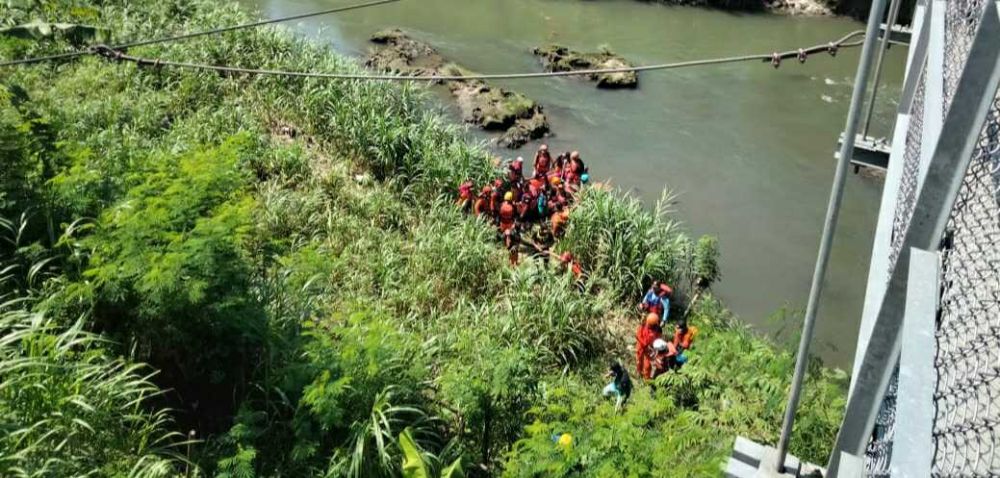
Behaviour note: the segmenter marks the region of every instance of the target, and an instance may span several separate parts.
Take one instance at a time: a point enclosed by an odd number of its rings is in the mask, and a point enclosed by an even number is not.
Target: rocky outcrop
[[[499,140],[500,144],[512,148],[518,148],[530,140],[540,138],[550,130],[540,105],[520,93],[493,86],[479,80],[449,80],[442,82],[454,96],[465,121],[476,125],[485,130],[504,132]],[[376,70],[412,76],[451,76],[472,74],[468,70],[448,61],[427,43],[414,39],[397,29],[380,31],[371,37],[371,41],[379,45],[372,49],[365,65]]]
[[[766,3],[768,10],[772,12],[800,16],[824,16],[833,14],[829,6],[818,0],[768,0]]]
[[[608,50],[590,53],[578,52],[559,45],[550,45],[545,47],[535,48],[532,53],[541,58],[544,66],[548,71],[576,71],[583,70],[627,68],[632,66],[629,62],[620,56]],[[586,75],[588,79],[596,82],[599,88],[633,88],[637,86],[637,74],[633,71],[622,72],[591,74]]]
[[[707,7],[730,11],[765,12],[801,16],[819,16],[830,15],[835,12],[841,14],[849,14],[853,16],[863,16],[868,10],[871,0],[655,0],[662,4]],[[852,9],[848,11],[840,6],[845,5],[860,5],[864,4],[863,8]]]

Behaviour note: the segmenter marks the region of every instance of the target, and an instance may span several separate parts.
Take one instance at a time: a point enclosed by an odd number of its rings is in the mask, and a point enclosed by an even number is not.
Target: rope
[[[13,66],[37,63],[71,58],[91,53],[85,50],[83,51],[76,51],[59,54],[28,58],[4,62],[0,62],[0,67]]]
[[[757,54],[658,64],[630,67],[549,72],[455,75],[410,76],[383,74],[364,74],[332,73],[246,68],[144,58],[126,55],[108,46],[96,46],[94,52],[109,59],[132,62],[142,66],[166,66],[182,68],[208,70],[228,73],[351,80],[420,81],[436,82],[441,81],[490,80],[505,79],[525,79],[576,76],[598,74],[662,70],[748,61],[761,61],[777,63],[784,58],[797,58],[802,62],[804,57],[811,53],[826,52],[834,56],[839,48],[857,47],[863,43],[859,40],[848,42],[852,38],[863,35],[864,31],[858,30],[849,33],[836,41],[804,48],[766,54]]]
[[[283,17],[201,31],[182,34],[154,39],[137,41],[119,44],[103,48],[109,48],[113,50],[125,50],[129,48],[182,40],[203,36],[257,27],[265,25],[342,12],[375,6],[397,2],[401,0],[376,0],[374,1]],[[38,57],[26,58],[4,62],[0,62],[0,67],[22,65],[71,58],[95,53],[93,48],[64,53]]]

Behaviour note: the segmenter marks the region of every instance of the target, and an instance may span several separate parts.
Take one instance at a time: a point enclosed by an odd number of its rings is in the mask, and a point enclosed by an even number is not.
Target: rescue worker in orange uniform
[[[459,198],[458,196],[457,204],[463,212],[467,212],[471,211],[473,204],[473,198],[472,194],[473,184],[471,181],[466,181],[461,184],[459,188]]]
[[[682,320],[676,325],[673,337],[672,344],[678,351],[679,353],[684,351],[689,350],[698,331],[696,326],[688,327],[687,322]]]
[[[516,227],[509,228],[503,232],[503,238],[505,247],[509,250],[509,261],[512,266],[516,266],[519,261],[519,253],[518,249],[520,244],[520,237]]]
[[[651,374],[650,352],[654,341],[661,338],[660,318],[654,314],[648,314],[644,321],[639,327],[636,334],[636,352],[637,372],[642,378],[649,379]]]
[[[676,368],[676,358],[678,354],[677,348],[671,343],[661,338],[655,340],[652,347],[652,354],[650,358],[651,366],[651,371],[650,378],[655,378],[669,370]]]
[[[568,185],[577,186],[580,184],[582,175],[586,173],[587,171],[586,167],[583,162],[578,151],[573,151],[570,155],[568,163],[565,168],[566,172],[566,178]]]
[[[535,175],[544,175],[548,174],[552,161],[547,145],[542,144],[539,148],[535,156],[533,166]]]
[[[551,225],[552,235],[557,238],[561,237],[565,231],[566,225],[569,219],[569,213],[562,204],[558,204],[556,210],[551,217]]]
[[[522,157],[518,157],[508,166],[508,180],[513,184],[520,184],[523,180],[523,164],[524,160]]]
[[[547,185],[547,180],[545,175],[537,173],[528,181],[528,188],[529,192],[536,191],[540,194],[544,193]]]
[[[571,252],[568,251],[563,253],[560,257],[560,262],[571,270],[576,280],[582,280],[583,272],[582,267],[579,262],[575,261],[573,256]]]
[[[537,210],[535,206],[537,200],[537,196],[532,195],[530,190],[522,195],[516,206],[518,218],[522,223],[532,222],[537,215]]]
[[[500,205],[502,204],[503,192],[502,188],[503,186],[503,181],[497,178],[494,182],[490,198],[489,208],[491,217],[496,218],[499,212]]]
[[[549,197],[549,202],[554,208],[558,205],[568,206],[569,202],[569,196],[565,190],[563,180],[555,176],[550,176],[549,185],[549,189],[547,193]]]
[[[559,177],[561,180],[564,176],[566,167],[568,160],[568,153],[561,153],[556,157],[550,170],[549,177]]]
[[[493,191],[493,188],[488,185],[483,187],[483,188],[473,203],[473,214],[480,217],[489,213],[489,208],[490,198]]]
[[[514,228],[515,224],[516,210],[513,201],[514,196],[512,192],[509,191],[504,194],[504,201],[499,208],[498,218],[500,230],[503,233]]]

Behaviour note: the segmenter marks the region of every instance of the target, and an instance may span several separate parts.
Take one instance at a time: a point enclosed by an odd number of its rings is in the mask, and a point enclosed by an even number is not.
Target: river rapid
[[[779,69],[757,62],[640,73],[638,90],[604,91],[581,79],[565,78],[497,82],[524,93],[543,105],[554,135],[545,140],[554,151],[580,150],[596,180],[609,180],[653,205],[666,187],[679,195],[675,216],[694,234],[714,234],[720,238],[723,277],[714,290],[741,319],[780,341],[792,339],[805,306],[835,164],[833,156],[844,120],[860,48],[813,56],[803,65],[787,60]],[[394,26],[430,43],[452,61],[482,73],[542,71],[530,49],[552,42],[589,52],[605,45],[637,65],[786,50],[826,43],[864,26],[850,19],[738,13],[627,0],[404,0],[398,3],[316,18],[290,26],[299,33],[328,42],[337,51],[361,58],[369,49],[368,37],[377,30]],[[849,368],[853,356],[882,181],[854,173],[849,177],[812,350],[830,365]],[[891,127],[906,51],[896,46],[888,52],[872,132],[883,137]],[[244,0],[244,4],[269,18],[346,5],[343,0]],[[537,142],[515,152],[498,148],[498,155],[531,157]],[[458,118],[452,107],[443,101],[441,106]],[[473,130],[472,136],[486,140],[489,136]]]

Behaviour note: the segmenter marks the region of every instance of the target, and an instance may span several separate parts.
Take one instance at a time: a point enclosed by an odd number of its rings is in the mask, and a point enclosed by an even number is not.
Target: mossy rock
[[[463,114],[465,121],[476,124],[487,130],[504,130],[513,126],[518,119],[529,119],[541,113],[541,109],[539,105],[529,98],[519,93],[496,87],[492,87],[482,82],[461,82],[452,91],[456,97]]]
[[[532,139],[536,139],[548,132],[548,124],[539,104],[520,93],[492,86],[480,80],[443,81],[455,98],[462,112],[463,120],[489,131],[501,131],[505,133],[500,139],[500,143],[513,148],[519,147]],[[366,62],[366,66],[383,71],[416,76],[468,76],[474,73],[446,59],[427,43],[412,38],[400,29],[386,29],[373,34],[370,40],[379,46],[372,49]]]
[[[447,64],[446,60],[434,49],[426,43],[410,38],[402,31],[398,29],[386,29],[378,32],[371,36],[371,41],[382,46],[372,49],[366,62],[366,66],[377,70],[416,76],[427,76],[438,75],[440,70]]]
[[[508,128],[506,132],[500,137],[499,142],[503,146],[514,149],[518,148],[530,141],[541,138],[549,132],[549,127],[543,113],[539,112],[530,117],[517,119],[512,127]]]
[[[604,50],[597,52],[579,52],[560,45],[547,45],[549,46],[535,48],[532,53],[540,57],[546,70],[551,71],[574,71],[598,69],[606,69],[629,68],[634,66],[622,57],[609,50]],[[590,74],[586,75],[588,79],[595,82],[599,88],[635,88],[637,84],[637,74],[633,71],[621,72]]]

